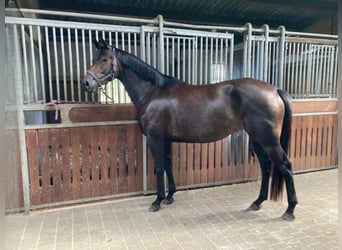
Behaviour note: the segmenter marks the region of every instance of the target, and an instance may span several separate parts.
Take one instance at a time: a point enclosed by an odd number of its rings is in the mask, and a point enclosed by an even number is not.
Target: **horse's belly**
[[[241,127],[238,122],[223,120],[219,121],[199,120],[194,120],[192,121],[185,121],[170,129],[170,137],[175,140],[189,142],[210,142],[222,139],[226,137],[230,134]]]

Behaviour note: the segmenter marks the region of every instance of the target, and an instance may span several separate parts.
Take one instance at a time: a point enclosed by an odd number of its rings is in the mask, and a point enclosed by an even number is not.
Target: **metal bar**
[[[199,59],[199,84],[203,85],[203,38],[201,35],[200,40],[200,50],[199,54],[200,52]]]
[[[279,29],[280,33],[281,33],[279,41],[279,64],[278,69],[279,71],[278,76],[278,80],[279,88],[282,89],[283,89],[283,82],[284,64],[284,59],[285,53],[284,55],[285,47],[285,28],[284,26],[280,26]]]
[[[81,31],[82,39],[82,43],[83,59],[83,74],[86,74],[87,68],[86,52],[85,43],[85,31],[83,28]],[[87,93],[84,92],[85,97],[85,101],[88,101],[88,97]]]
[[[51,64],[49,40],[48,33],[48,27],[45,27],[45,31],[46,49],[47,62],[48,68],[48,72],[49,90],[49,94],[50,100],[48,101],[52,101],[54,96],[53,95],[52,81]]]
[[[44,72],[45,74],[44,68],[42,52],[42,40],[40,26],[37,27],[38,41],[38,45],[39,57],[40,73],[40,77],[42,92],[42,97],[43,103],[46,103],[46,96],[45,83],[45,79]]]
[[[229,68],[230,66],[230,78],[228,79],[233,79],[234,62],[234,37],[232,37],[230,41],[231,41],[230,44],[230,54],[229,56],[230,64]],[[227,41],[227,46],[229,46],[228,43]]]
[[[64,99],[67,100],[68,100],[68,96],[66,74],[65,54],[64,43],[64,37],[63,30],[64,29],[60,28],[60,41],[61,45],[62,63],[62,69],[63,79],[64,95]]]
[[[29,80],[28,71],[27,54],[26,47],[26,43],[25,34],[24,25],[21,25],[21,29],[22,47],[23,51],[24,67],[24,73],[25,77],[24,82],[25,86],[24,91],[26,91],[26,98],[28,103],[31,103],[30,98]],[[25,100],[25,93],[23,97],[24,98],[23,101]]]
[[[117,21],[123,21],[139,23],[152,23],[156,24],[159,22],[155,19],[135,18],[123,17],[119,16],[105,15],[100,15],[85,13],[80,13],[70,12],[58,11],[42,10],[38,9],[14,8],[6,8],[6,11],[11,12],[20,12],[40,14],[51,15],[63,16],[78,17],[90,19],[106,20]]]
[[[80,70],[80,58],[79,51],[78,34],[78,30],[76,29],[74,30],[75,36],[75,46],[76,66],[77,84],[77,88],[78,96],[77,100],[81,101],[82,99],[81,93],[81,89]]]
[[[247,47],[246,62],[246,66],[245,77],[251,77],[251,71],[252,47],[252,25],[249,23],[248,22],[245,26],[247,29],[247,41],[246,43]]]
[[[33,84],[33,92],[34,96],[33,97],[33,102],[38,102],[38,91],[37,82],[36,69],[36,65],[35,61],[36,59],[34,51],[34,47],[33,34],[32,27],[30,24],[29,29],[29,34],[30,42],[29,40],[30,45],[31,61],[32,66]]]
[[[164,23],[163,17],[162,15],[158,15],[159,27],[159,47],[158,64],[158,68],[161,73],[165,73],[165,69],[164,46],[164,38],[163,21]]]
[[[29,169],[27,158],[26,142],[24,129],[25,123],[25,119],[23,109],[24,103],[22,79],[22,71],[21,58],[24,57],[20,55],[20,50],[18,34],[17,26],[15,24],[14,29],[14,46],[15,60],[16,64],[15,66],[17,74],[14,74],[16,89],[15,87],[16,100],[18,128],[19,143],[20,151],[20,159],[22,180],[23,190],[24,210],[27,215],[30,211],[31,206],[30,197]]]
[[[75,101],[74,87],[73,70],[73,59],[72,55],[71,38],[71,32],[69,27],[67,30],[68,43],[69,61],[69,66],[70,80],[71,98],[72,101]]]

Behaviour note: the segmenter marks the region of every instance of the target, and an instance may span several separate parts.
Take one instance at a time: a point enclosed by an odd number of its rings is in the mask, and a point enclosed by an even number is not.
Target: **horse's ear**
[[[97,50],[98,48],[99,50],[99,42],[98,41],[94,39],[94,41],[93,42]]]

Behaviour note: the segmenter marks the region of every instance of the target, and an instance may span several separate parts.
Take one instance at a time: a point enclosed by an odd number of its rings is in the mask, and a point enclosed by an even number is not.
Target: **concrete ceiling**
[[[160,14],[166,19],[196,23],[215,24],[243,25],[249,22],[254,26],[259,26],[263,24],[267,24],[274,28],[283,25],[289,30],[302,31],[315,24],[322,21],[331,22],[337,20],[338,0],[231,0],[114,0],[54,0],[50,1],[44,0],[6,0],[6,5],[16,5],[21,8],[31,8],[55,10],[85,12],[91,13],[133,16],[140,17],[155,17]],[[335,33],[331,30],[328,30],[324,33]]]

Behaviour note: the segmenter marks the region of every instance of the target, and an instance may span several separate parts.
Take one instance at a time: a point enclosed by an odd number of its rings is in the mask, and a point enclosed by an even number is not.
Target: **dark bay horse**
[[[171,142],[196,142],[203,143],[210,142],[224,138],[236,130],[243,129],[247,132],[259,161],[262,172],[262,179],[260,193],[258,197],[247,210],[257,210],[261,208],[261,203],[268,198],[269,180],[272,174],[270,197],[274,201],[282,196],[284,181],[286,185],[288,208],[282,216],[283,220],[291,220],[295,219],[294,212],[297,201],[290,162],[287,156],[287,151],[291,129],[291,106],[289,94],[265,82],[247,78],[226,81],[215,84],[195,86],[163,74],[134,56],[117,48],[113,48],[104,41],[95,42],[97,50],[90,68],[82,81],[82,85],[90,92],[97,91],[100,86],[115,78],[119,79],[124,85],[137,110],[139,124],[148,144],[154,159],[157,182],[157,197],[150,207],[150,211],[159,211],[162,200],[166,204],[171,204],[176,189],[172,174],[171,155]],[[169,185],[168,193],[165,198],[164,177],[164,171],[166,171]]]

